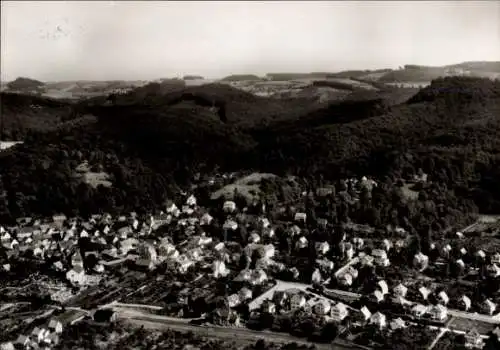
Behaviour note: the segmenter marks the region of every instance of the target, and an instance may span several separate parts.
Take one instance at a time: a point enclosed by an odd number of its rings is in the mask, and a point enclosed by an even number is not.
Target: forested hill
[[[104,104],[71,111],[75,120],[80,121],[80,116],[91,112],[98,117],[97,121],[90,118],[53,131],[30,135],[25,143],[0,154],[0,192],[5,194],[0,202],[0,215],[5,218],[31,214],[50,214],[56,212],[85,213],[98,210],[132,210],[158,207],[179,186],[187,186],[195,172],[208,174],[217,170],[251,169],[282,174],[298,174],[313,185],[351,175],[373,175],[390,182],[414,175],[420,167],[436,183],[463,198],[473,199],[483,212],[500,212],[500,82],[475,78],[446,78],[436,80],[405,103],[388,105],[376,99],[336,104],[321,109],[296,106],[297,102],[273,101],[261,98],[246,99],[248,95],[241,94],[222,88],[213,96],[227,100],[228,119],[238,122],[225,124],[206,107],[195,105],[171,107],[161,101],[170,97],[153,97],[154,103],[133,103],[126,106]],[[75,167],[87,159],[95,174],[106,174],[112,186],[103,186],[75,177]],[[271,118],[275,121],[267,129],[256,126],[261,123],[268,124]]]

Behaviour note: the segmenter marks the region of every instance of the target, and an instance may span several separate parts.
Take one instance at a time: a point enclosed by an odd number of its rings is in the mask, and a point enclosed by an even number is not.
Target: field
[[[260,181],[264,178],[272,178],[277,176],[272,174],[260,173],[253,173],[236,181],[232,184],[230,184],[212,193],[211,198],[213,199],[217,199],[221,197],[229,199],[233,196],[236,190],[246,198],[252,200],[258,198],[260,191]]]
[[[496,325],[489,323],[483,322],[475,320],[471,320],[467,319],[454,317],[451,321],[448,326],[453,329],[466,332],[470,331],[471,329],[475,329],[481,334],[485,335],[494,329]]]

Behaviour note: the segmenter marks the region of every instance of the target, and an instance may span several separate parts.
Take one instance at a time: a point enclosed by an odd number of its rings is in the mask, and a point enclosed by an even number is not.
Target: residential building
[[[239,290],[238,294],[241,301],[245,301],[251,299],[252,299],[252,290],[251,290],[248,288],[244,287]]]
[[[438,302],[442,305],[446,306],[448,304],[449,300],[449,298],[446,292],[442,291],[438,293],[437,298]]]
[[[491,257],[491,263],[494,264],[500,265],[500,253],[496,252],[498,253],[493,254]]]
[[[51,319],[48,327],[50,331],[55,333],[57,334],[61,334],[63,330],[63,328],[62,324],[59,320],[53,319]]]
[[[414,256],[413,263],[414,267],[418,270],[421,271],[425,270],[428,266],[429,260],[428,256],[420,252]]]
[[[308,241],[306,237],[302,236],[297,240],[296,245],[296,249],[304,249],[308,247]]]
[[[424,316],[427,312],[428,308],[425,306],[421,304],[417,304],[411,309],[412,313],[414,316],[419,318]]]
[[[379,266],[389,266],[390,264],[390,262],[387,256],[387,252],[385,250],[381,249],[374,249],[371,255],[372,255],[374,259],[374,263]]]
[[[223,225],[223,229],[228,230],[233,230],[233,231],[237,229],[238,228],[238,224],[233,220],[229,219],[227,219]]]
[[[383,314],[379,312],[377,312],[371,316],[370,321],[369,323],[374,325],[381,329],[385,328],[387,325],[386,320],[386,316]]]
[[[299,292],[291,295],[289,300],[290,302],[290,309],[293,310],[295,310],[304,307],[306,303],[306,299],[304,295],[300,292]]]
[[[387,281],[381,280],[377,282],[377,288],[381,291],[383,295],[385,295],[389,293],[389,288],[386,282]]]
[[[322,255],[327,253],[330,249],[330,244],[329,246],[328,242],[316,242],[316,243],[315,247],[318,254],[322,254]]]
[[[489,299],[486,299],[483,303],[481,308],[483,312],[489,315],[492,315],[494,312],[496,308],[496,304]]]
[[[373,300],[378,303],[382,302],[384,299],[384,294],[378,289],[374,291],[372,297],[373,295]]]
[[[423,286],[418,289],[418,290],[422,299],[425,300],[427,300],[429,295],[430,295],[431,291],[427,288]]]
[[[395,296],[404,297],[402,298],[406,297],[406,296],[408,289],[407,287],[400,283],[393,289],[393,293]]]
[[[458,301],[458,307],[462,310],[467,311],[470,309],[471,305],[471,300],[468,296],[464,295],[462,295]]]
[[[390,328],[393,332],[394,331],[398,329],[406,328],[407,327],[406,322],[399,317],[398,318],[391,320],[390,324]]]
[[[225,277],[229,274],[229,270],[227,269],[225,264],[224,261],[216,260],[213,264],[213,274],[214,278],[218,278]]]
[[[445,306],[438,304],[439,305],[432,306],[428,311],[432,319],[438,321],[444,321],[447,317],[447,309]]]
[[[323,299],[320,299],[315,305],[314,303],[313,309],[314,313],[321,316],[326,315],[330,312],[331,308],[331,306],[329,302]]]
[[[297,212],[294,217],[294,220],[297,222],[305,223],[307,218],[307,217],[306,213],[301,212]]]
[[[331,308],[330,313],[331,316],[334,321],[339,322],[343,321],[348,315],[349,313],[347,307],[347,306],[340,302]]]
[[[272,301],[266,300],[261,304],[261,311],[264,313],[272,314],[276,313],[276,306]]]
[[[233,201],[226,201],[225,203],[224,201],[223,208],[224,212],[229,213],[231,213],[235,211],[236,209],[236,203]]]
[[[267,281],[268,278],[266,273],[264,270],[260,269],[255,269],[252,273],[250,280],[251,284],[256,285],[260,285]]]
[[[480,333],[475,329],[471,329],[470,331],[466,333],[465,338],[465,348],[482,349],[484,345],[484,343]]]

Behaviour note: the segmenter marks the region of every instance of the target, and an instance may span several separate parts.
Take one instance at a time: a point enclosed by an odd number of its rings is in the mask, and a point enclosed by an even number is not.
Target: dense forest
[[[177,87],[174,92],[162,93],[162,89],[128,94],[124,101],[92,100],[73,105],[63,102],[53,105],[36,101],[12,102],[15,97],[2,94],[2,109],[6,136],[18,130],[25,142],[0,154],[0,213],[2,221],[25,215],[50,214],[57,212],[82,215],[90,212],[147,209],[157,208],[180,187],[190,186],[195,174],[211,175],[221,171],[255,170],[285,175],[299,175],[310,188],[336,182],[341,178],[366,175],[375,177],[381,181],[383,190],[378,207],[362,210],[380,210],[384,202],[396,207],[391,189],[402,188],[398,183],[422,172],[428,174],[431,183],[418,194],[423,204],[429,198],[446,207],[456,218],[462,213],[499,213],[500,206],[500,82],[482,78],[439,78],[401,104],[402,91],[396,89],[369,95],[333,103],[326,107],[290,100],[276,100],[259,97],[222,85],[211,84],[192,88]],[[174,105],[168,103],[187,91],[206,96],[210,100],[220,100],[225,103],[228,123],[224,123],[210,108],[186,102]],[[112,186],[93,186],[75,178],[75,168],[86,159],[95,172],[105,172],[111,177]],[[58,125],[55,129],[43,127],[38,118],[43,118],[43,125]],[[33,104],[42,106],[40,110],[31,108]]]

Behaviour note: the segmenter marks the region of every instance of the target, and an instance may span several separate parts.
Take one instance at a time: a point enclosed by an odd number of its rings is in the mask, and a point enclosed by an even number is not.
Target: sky
[[[196,74],[211,78],[223,77],[230,74],[251,73],[261,75],[271,72],[293,72],[338,71],[352,69],[396,68],[405,64],[442,65],[471,61],[500,61],[500,1],[401,1],[368,1],[364,2],[332,1],[260,2],[231,1],[211,2],[97,1],[93,2],[75,1],[1,1],[1,81],[9,81],[21,76],[46,81],[89,80],[146,80]]]

